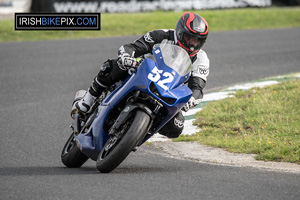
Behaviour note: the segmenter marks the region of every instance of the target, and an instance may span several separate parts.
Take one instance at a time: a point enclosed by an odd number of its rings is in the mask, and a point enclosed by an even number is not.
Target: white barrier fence
[[[16,12],[29,12],[30,10],[31,4],[31,0],[0,0],[0,14],[5,15],[7,15],[12,14]]]
[[[109,12],[113,13],[128,12],[142,12],[159,10],[170,11],[194,10],[211,9],[233,8],[250,7],[267,7],[272,5],[272,0],[0,0],[0,14],[12,14],[16,12],[27,12],[31,11],[38,12],[77,13],[85,12],[87,13],[94,12],[92,13],[98,12],[102,13]]]
[[[252,7],[264,7],[271,6],[271,0],[155,0],[151,1],[143,0],[117,1],[113,1],[101,0],[99,1],[88,1],[74,2],[66,1],[54,2],[54,8],[56,12],[108,12],[112,13],[129,12],[140,12],[160,10],[168,11],[172,10],[176,11],[189,10],[214,9],[227,8]]]

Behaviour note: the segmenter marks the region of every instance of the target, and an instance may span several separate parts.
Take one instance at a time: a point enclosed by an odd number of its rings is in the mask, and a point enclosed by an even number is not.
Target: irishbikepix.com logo
[[[15,30],[100,30],[100,13],[15,13]]]

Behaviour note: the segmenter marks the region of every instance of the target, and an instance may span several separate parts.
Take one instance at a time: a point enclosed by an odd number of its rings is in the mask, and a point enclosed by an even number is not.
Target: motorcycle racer
[[[124,81],[131,73],[132,67],[136,66],[136,58],[151,54],[154,45],[165,41],[169,43],[178,45],[187,51],[193,64],[190,78],[188,82],[188,87],[192,90],[193,94],[188,103],[184,106],[183,110],[187,112],[191,108],[197,105],[203,97],[203,90],[206,84],[208,73],[209,75],[209,60],[206,53],[202,48],[208,36],[208,24],[204,18],[196,14],[190,12],[186,12],[181,16],[176,25],[175,30],[171,29],[167,30],[164,29],[151,31],[139,38],[132,43],[126,44],[119,48],[117,59],[110,59],[103,63],[98,74],[93,80],[91,84],[83,98],[75,103],[76,108],[83,113],[88,112],[95,99],[100,96],[105,89],[119,81]],[[184,118],[180,110],[159,132],[161,134],[171,138],[176,138],[182,133],[184,121]]]

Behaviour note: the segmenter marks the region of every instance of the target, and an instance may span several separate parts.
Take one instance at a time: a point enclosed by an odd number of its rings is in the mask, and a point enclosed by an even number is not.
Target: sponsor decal
[[[184,121],[182,120],[180,120],[176,118],[174,118],[174,125],[178,127],[179,128],[183,128],[184,126]]]
[[[15,13],[15,30],[100,30],[100,13],[44,13]]]
[[[152,41],[152,36],[151,38],[149,31],[148,33],[144,35],[144,38],[146,42],[150,43],[154,43],[153,39]]]
[[[209,68],[199,68],[199,73],[203,75],[207,75],[209,71]]]
[[[121,55],[125,53],[125,49],[123,45],[119,48],[119,55]]]

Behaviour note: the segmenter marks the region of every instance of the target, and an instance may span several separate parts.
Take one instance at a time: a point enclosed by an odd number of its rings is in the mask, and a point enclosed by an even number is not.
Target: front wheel
[[[61,159],[63,163],[66,167],[73,168],[78,168],[82,166],[88,159],[88,157],[80,151],[81,150],[77,147],[75,137],[73,132],[72,134],[66,143],[62,151],[61,155]]]
[[[97,167],[100,172],[104,173],[108,173],[115,169],[129,154],[139,143],[144,138],[147,133],[150,122],[150,116],[143,111],[137,110],[136,115],[126,121],[120,129],[119,131],[122,131],[121,137],[111,136],[105,144],[99,155],[97,159]]]

